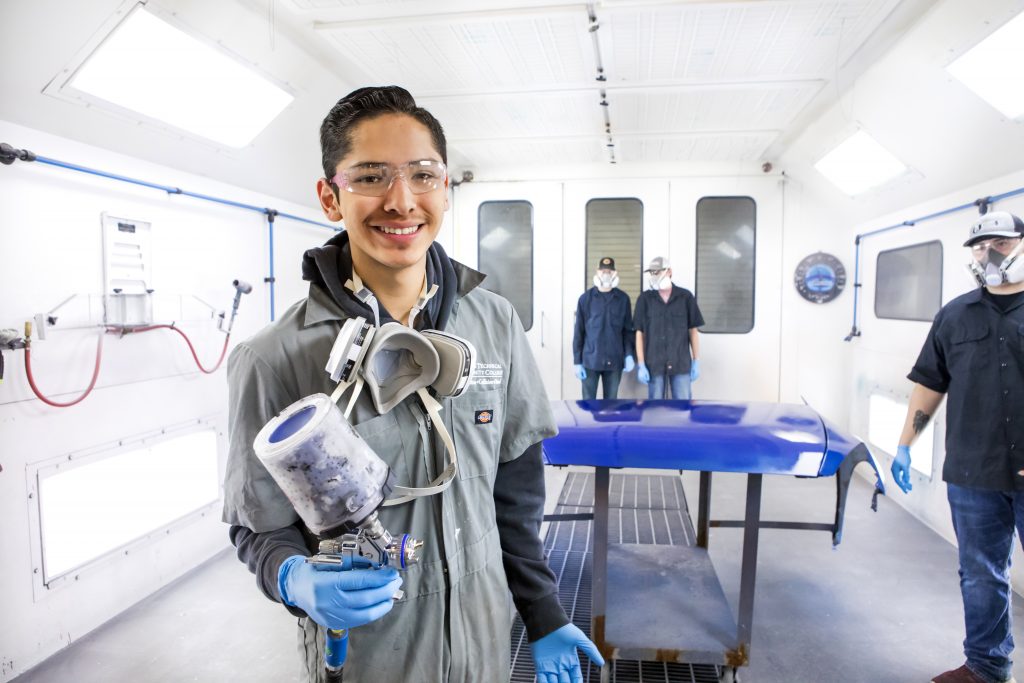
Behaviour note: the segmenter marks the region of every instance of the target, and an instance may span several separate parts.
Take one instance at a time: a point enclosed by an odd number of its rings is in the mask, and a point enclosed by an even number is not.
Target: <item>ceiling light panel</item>
[[[793,84],[771,87],[758,85],[723,88],[667,88],[655,90],[608,90],[610,109],[616,132],[629,132],[646,130],[670,131],[741,129],[784,129],[823,87],[822,81],[805,84]]]
[[[1005,116],[1012,119],[1024,116],[1024,13],[1020,13],[946,67],[951,74]]]
[[[142,8],[133,11],[87,58],[61,90],[62,95],[79,98],[106,109],[169,125],[183,131],[236,148],[245,147],[293,100],[293,96],[229,54],[191,35]]]
[[[837,2],[785,2],[766,0],[762,2],[683,4],[632,8],[625,4],[599,10],[603,56],[609,80],[635,82],[669,80],[691,81],[793,77],[818,78],[833,77],[837,70],[868,38],[901,0],[849,0]]]
[[[521,95],[506,95],[469,98],[450,98],[434,99],[427,97],[417,97],[418,103],[429,110],[442,124],[449,140],[493,139],[499,132],[502,138],[518,138],[534,136],[576,136],[582,134],[600,135],[605,129],[596,93],[579,92],[575,93],[536,93],[528,97]]]
[[[601,137],[595,136],[594,139],[564,140],[547,139],[538,141],[526,140],[483,142],[459,142],[451,145],[460,154],[469,159],[486,160],[486,165],[503,168],[520,165],[541,168],[547,165],[604,163],[606,158]]]
[[[777,134],[769,132],[764,133],[738,134],[642,137],[616,137],[616,155],[619,162],[730,162],[759,161],[763,152],[776,138]]]
[[[590,35],[586,32],[587,16],[582,4],[578,9],[536,16],[487,14],[461,18],[459,14],[439,14],[432,18],[414,17],[405,20],[393,19],[379,27],[364,22],[350,29],[343,23],[332,23],[318,27],[348,64],[362,74],[363,82],[401,84],[417,95],[457,91],[486,92],[508,87],[570,85],[592,82],[596,69]],[[338,70],[353,81],[350,67],[343,65]]]
[[[908,169],[903,163],[864,130],[859,130],[828,152],[814,165],[815,169],[845,193],[854,196],[883,185],[905,173]]]

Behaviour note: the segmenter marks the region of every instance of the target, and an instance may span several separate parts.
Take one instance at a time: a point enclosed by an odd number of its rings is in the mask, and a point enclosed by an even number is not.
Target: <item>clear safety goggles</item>
[[[386,194],[396,179],[403,179],[413,194],[423,194],[435,190],[444,185],[446,178],[446,166],[442,162],[428,159],[410,162],[399,166],[383,163],[364,163],[339,171],[330,181],[345,191],[364,196],[379,197]]]
[[[985,255],[991,250],[996,251],[1004,255],[1008,254],[1021,243],[1021,237],[995,237],[974,243],[969,247],[976,258]]]

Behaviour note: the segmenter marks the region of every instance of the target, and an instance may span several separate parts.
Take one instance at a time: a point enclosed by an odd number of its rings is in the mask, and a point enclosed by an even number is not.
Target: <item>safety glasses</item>
[[[384,163],[369,162],[360,164],[341,171],[332,178],[331,182],[348,192],[364,196],[377,197],[384,196],[396,179],[403,179],[413,194],[421,194],[433,191],[443,186],[446,179],[446,167],[444,163],[434,160],[419,160],[396,166]]]
[[[991,249],[999,252],[1005,254],[1015,248],[1020,243],[1021,237],[998,237],[980,241],[973,244],[970,247],[975,254],[983,254]]]

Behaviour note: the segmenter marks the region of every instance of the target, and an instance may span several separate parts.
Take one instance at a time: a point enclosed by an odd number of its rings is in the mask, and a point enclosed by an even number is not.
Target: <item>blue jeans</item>
[[[691,399],[691,382],[689,373],[679,374],[670,375],[671,395],[672,399]],[[656,375],[652,374],[648,386],[648,399],[661,399],[665,397],[665,375]]]
[[[1010,658],[1014,645],[1011,630],[1011,591],[1009,572],[1015,528],[1024,539],[1024,492],[1012,493],[977,489],[947,484],[947,494],[959,548],[960,582],[965,615],[966,635],[964,649],[968,668],[987,681],[994,683],[1010,679],[1012,662]]]
[[[587,376],[582,382],[582,398],[585,400],[592,399],[596,399],[598,380],[601,379],[604,399],[616,399],[621,377],[622,371],[620,370],[598,371],[590,369],[586,369]]]

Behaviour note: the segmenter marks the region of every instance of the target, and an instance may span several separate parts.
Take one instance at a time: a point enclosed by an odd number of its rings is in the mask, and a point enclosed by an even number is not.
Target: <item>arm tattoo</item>
[[[919,409],[915,414],[913,420],[913,429],[916,434],[920,434],[925,428],[930,420],[930,416]]]

